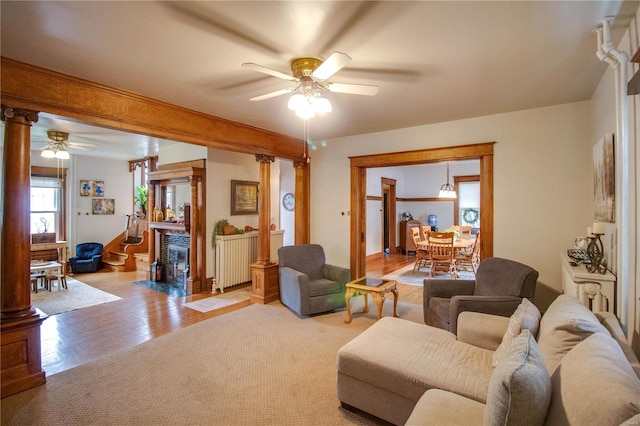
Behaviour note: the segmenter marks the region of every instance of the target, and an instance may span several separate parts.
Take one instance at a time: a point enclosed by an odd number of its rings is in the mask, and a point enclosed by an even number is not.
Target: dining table
[[[474,245],[475,238],[456,238],[453,245],[454,249],[459,250],[466,249]],[[428,249],[430,243],[426,240],[417,243],[419,248],[424,249]]]
[[[64,278],[62,268],[62,264],[58,262],[54,261],[48,261],[32,260],[30,264],[30,271],[33,275],[33,273],[42,272],[49,276],[56,275],[58,278],[58,291],[64,285],[62,285]],[[51,286],[49,286],[49,291],[51,291]]]

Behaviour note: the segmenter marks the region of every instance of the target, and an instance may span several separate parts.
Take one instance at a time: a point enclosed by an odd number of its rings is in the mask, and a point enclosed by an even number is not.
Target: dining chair
[[[454,256],[454,233],[450,232],[446,233],[442,232],[431,232],[428,234],[429,256],[430,272],[429,276],[432,278],[437,270],[447,271],[453,280],[458,278],[456,268],[456,260]]]
[[[475,274],[477,270],[478,266],[480,262],[480,233],[478,232],[472,246],[468,250],[462,249],[457,251],[455,257],[457,270],[470,270]]]
[[[32,290],[34,293],[38,293],[38,287],[40,282],[44,283],[46,289],[46,275],[44,272],[38,271],[40,272],[35,272],[30,274],[30,281],[32,285]]]
[[[463,238],[470,239],[472,234],[472,226],[461,226],[459,227],[460,233],[460,238]]]
[[[429,251],[427,242],[422,240],[419,227],[415,227],[411,229],[412,235],[416,248],[416,260],[414,264],[413,272],[418,271],[422,267],[430,267],[430,262]]]
[[[427,240],[428,233],[432,230],[430,225],[423,225],[421,226],[422,232],[422,240],[425,241]]]

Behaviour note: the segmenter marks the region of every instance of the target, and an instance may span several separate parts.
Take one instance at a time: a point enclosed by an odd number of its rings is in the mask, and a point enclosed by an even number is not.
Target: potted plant
[[[413,220],[413,217],[411,213],[409,212],[402,212],[400,215],[401,221],[408,221]]]
[[[140,208],[140,211],[142,211],[143,215],[146,215],[147,199],[148,190],[146,187],[142,186],[137,186],[136,189],[136,195],[134,198],[134,202],[138,204]]]
[[[228,225],[229,225],[228,219],[219,219],[214,226],[212,237],[212,248],[214,248],[215,250],[216,244],[216,239],[217,235],[224,235],[224,227]]]

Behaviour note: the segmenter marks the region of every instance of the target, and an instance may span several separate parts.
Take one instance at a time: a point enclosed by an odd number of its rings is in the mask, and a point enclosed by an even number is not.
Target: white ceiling
[[[595,58],[596,38],[592,31],[603,16],[617,16],[611,32],[617,44],[640,2],[598,1],[411,1],[370,2],[366,1],[281,1],[184,2],[2,1],[1,6],[1,55],[235,121],[301,138],[303,122],[287,109],[287,95],[259,102],[248,101],[252,97],[291,86],[288,82],[240,67],[243,62],[253,62],[290,74],[289,63],[294,58],[308,56],[324,59],[335,51],[347,53],[353,60],[329,81],[378,85],[381,89],[375,97],[328,93],[334,112],[311,120],[311,138],[318,140],[527,109],[590,99],[607,66]],[[70,131],[70,141],[98,145],[92,154],[136,158],[156,153],[161,139],[122,134],[43,114],[33,130],[35,143],[46,139],[46,129]]]

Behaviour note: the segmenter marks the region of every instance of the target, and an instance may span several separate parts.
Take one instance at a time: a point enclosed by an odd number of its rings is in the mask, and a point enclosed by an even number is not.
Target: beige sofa
[[[345,408],[361,410],[394,424],[430,425],[479,424],[619,425],[640,413],[640,364],[628,344],[615,316],[605,313],[595,315],[573,296],[561,295],[552,304],[541,318],[538,309],[525,299],[511,318],[468,312],[459,315],[458,336],[444,330],[391,317],[383,318],[339,350],[337,357],[338,380],[337,396]]]

